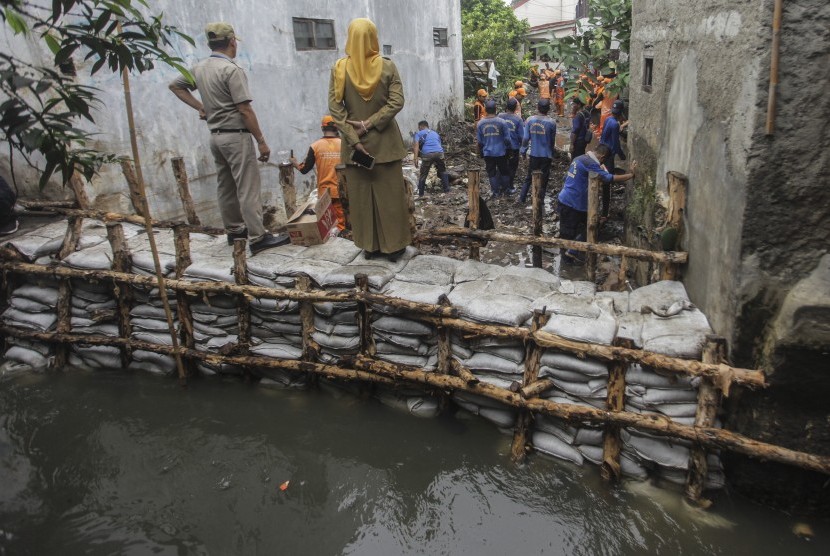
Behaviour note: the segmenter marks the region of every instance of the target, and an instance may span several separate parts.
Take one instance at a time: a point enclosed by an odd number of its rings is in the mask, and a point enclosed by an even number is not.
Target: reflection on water
[[[509,439],[483,421],[462,414],[425,421],[352,396],[327,393],[271,391],[234,382],[196,381],[183,391],[173,381],[120,373],[20,376],[0,383],[0,554],[586,554],[830,554],[830,527],[813,523],[816,538],[810,543],[791,534],[792,519],[722,495],[715,514],[692,511],[675,494],[641,485],[609,488],[592,468],[578,468],[535,455],[523,469],[509,464]],[[278,486],[290,479],[285,492]]]

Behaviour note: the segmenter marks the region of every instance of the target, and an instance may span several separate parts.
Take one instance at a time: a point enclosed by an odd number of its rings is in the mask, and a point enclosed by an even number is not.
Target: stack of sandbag
[[[713,332],[704,314],[692,305],[682,283],[673,281],[661,281],[635,290],[628,295],[628,312],[620,316],[620,322],[625,324],[625,335],[634,342],[635,347],[673,357],[700,360],[706,336]],[[626,374],[626,411],[637,413],[658,413],[684,425],[693,425],[697,407],[699,379],[658,370],[636,364],[630,366]],[[686,479],[691,444],[685,441],[656,436],[633,430],[624,430],[623,435],[623,455],[654,471],[666,481],[682,484]],[[721,488],[725,482],[718,454],[709,454],[709,473],[706,483],[706,488]]]
[[[109,282],[96,282],[75,278],[70,280],[72,293],[71,302],[71,333],[115,337],[119,336],[117,305],[112,286]],[[112,266],[113,254],[109,243],[104,240],[106,229],[102,224],[85,230],[80,239],[78,249],[64,258],[61,263],[72,268],[80,270],[110,270]],[[69,364],[80,367],[113,369],[120,368],[122,364],[120,348],[113,346],[95,346],[79,344],[73,344],[69,356]],[[123,224],[124,238],[133,238],[143,233],[140,227],[130,224]]]
[[[9,305],[0,318],[5,325],[20,327],[37,332],[50,332],[54,330],[57,320],[56,308],[58,295],[58,282],[51,278],[30,277],[26,283],[11,292]],[[19,370],[29,369],[34,370],[42,370],[48,367],[54,351],[50,344],[11,337],[7,337],[8,348],[4,358]]]
[[[616,336],[617,326],[612,300],[594,296],[594,285],[587,282],[563,282],[558,290],[535,300],[534,309],[546,311],[550,318],[542,330],[571,340],[610,345]],[[540,360],[539,378],[550,378],[554,384],[554,388],[544,393],[542,397],[561,404],[604,409],[606,404],[608,379],[608,368],[605,362],[589,358],[582,358],[553,349],[543,350]],[[541,451],[578,464],[586,460],[598,464],[602,462],[603,427],[586,424],[570,424],[558,419],[537,415],[533,440],[534,446]]]
[[[238,344],[238,300],[236,296],[216,293],[203,295],[190,301],[190,308],[193,320],[195,346],[197,350],[216,353],[231,345]],[[182,278],[186,280],[236,283],[233,274],[233,261],[232,248],[228,246],[225,237],[219,236],[203,245],[191,246],[191,257],[193,262],[185,271]],[[201,362],[196,365],[199,370],[208,375],[219,374],[242,374],[242,370],[237,366],[224,363],[217,365]]]
[[[542,269],[521,267],[493,268],[468,260],[456,272],[455,286],[448,299],[458,308],[461,315],[482,324],[518,326],[529,326],[532,315],[532,306],[535,299],[558,290],[561,280]],[[485,336],[468,337],[454,332],[452,339],[453,356],[482,382],[508,389],[513,382],[522,383],[525,366],[526,348],[520,340]],[[453,398],[459,405],[490,420],[504,430],[515,425],[516,411],[501,404],[489,402],[484,406],[480,397],[461,392],[454,394]]]
[[[378,304],[373,312],[372,332],[377,358],[394,363],[413,366],[433,371],[437,365],[438,338],[435,326],[410,317],[395,308]],[[388,296],[415,302],[437,304],[442,296],[447,295],[452,287],[455,270],[459,263],[455,260],[433,255],[419,255],[411,259],[383,288],[383,293]]]
[[[172,339],[170,334],[165,310],[157,287],[134,285],[132,289],[131,328],[131,337],[136,340],[172,347]],[[176,362],[173,356],[146,350],[134,350],[129,368],[162,375],[171,374],[176,371]],[[143,234],[127,240],[132,270],[137,275],[156,277],[155,264],[148,237]],[[172,230],[155,230],[154,236],[159,256],[160,267],[165,278],[175,278],[176,260],[174,234]],[[178,333],[179,328],[176,293],[168,288],[167,295],[175,327]],[[214,237],[203,234],[190,234],[191,250],[195,244],[199,251],[200,245],[213,243]]]

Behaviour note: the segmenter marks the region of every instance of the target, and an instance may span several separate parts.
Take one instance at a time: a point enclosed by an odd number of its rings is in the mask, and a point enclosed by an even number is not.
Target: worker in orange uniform
[[[554,70],[554,77],[553,82],[554,90],[553,94],[555,109],[559,117],[564,116],[564,79],[561,70]]]
[[[539,94],[541,99],[551,99],[551,92],[550,88],[551,82],[548,77],[547,72],[543,72],[539,75],[538,82],[538,86]]]
[[[325,115],[321,121],[321,129],[323,133],[323,137],[314,142],[309,148],[305,161],[299,164],[295,157],[290,158],[291,164],[304,175],[308,173],[316,166],[317,170],[317,186],[318,196],[322,196],[324,191],[328,191],[337,220],[337,228],[342,231],[346,228],[345,214],[340,199],[336,167],[341,161],[341,140],[336,126],[333,119],[330,115]]]
[[[523,119],[522,110],[522,103],[527,95],[526,89],[523,87],[519,87],[521,88],[515,89],[516,93],[515,97],[517,101],[517,106],[514,112],[516,115]]]
[[[601,137],[605,122],[611,115],[614,102],[619,96],[614,94],[609,91],[609,86],[613,80],[612,78],[605,78],[599,77],[600,85],[597,90],[594,103],[594,107],[600,111],[600,121],[595,131],[595,137],[599,140]]]
[[[484,103],[487,99],[488,95],[487,91],[483,89],[478,89],[476,96],[476,100],[473,107],[474,122],[477,123],[480,119],[484,117],[485,113],[485,108]]]

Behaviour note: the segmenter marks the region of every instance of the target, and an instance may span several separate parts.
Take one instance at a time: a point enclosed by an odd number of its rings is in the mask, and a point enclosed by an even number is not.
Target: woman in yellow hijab
[[[329,110],[342,136],[341,158],[346,164],[346,174],[353,239],[356,245],[364,250],[367,259],[382,254],[395,261],[400,257],[411,242],[407,197],[401,162],[407,152],[394,117],[404,106],[403,88],[396,66],[391,60],[380,56],[377,28],[370,19],[360,18],[352,21],[349,26],[344,58],[339,59],[332,68],[329,91]],[[368,169],[351,162],[354,150],[374,156],[374,168]]]

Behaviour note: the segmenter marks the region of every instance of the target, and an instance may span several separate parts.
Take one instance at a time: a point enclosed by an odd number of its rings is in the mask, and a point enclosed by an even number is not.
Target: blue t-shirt
[[[421,130],[415,133],[414,140],[419,143],[419,153],[426,154],[444,152],[441,143],[440,137],[438,133],[428,128],[427,129]]]
[[[525,128],[521,151],[522,156],[527,152],[529,142],[530,156],[538,158],[552,158],[554,153],[556,130],[556,124],[553,119],[546,115],[537,114],[528,118],[525,124]]]
[[[502,119],[498,117],[485,117],[480,120],[477,125],[477,139],[484,157],[500,157],[506,155],[507,149],[509,143],[507,123]]]
[[[612,155],[620,155],[623,153],[620,141],[620,124],[614,116],[609,116],[606,120],[604,124],[600,139],[600,144],[603,144],[609,147]]]
[[[573,142],[583,141],[587,131],[587,126],[584,114],[583,115],[581,111],[572,118],[572,128],[571,133],[573,136]]]
[[[508,134],[508,138],[510,142],[510,148],[515,151],[520,149],[524,133],[524,123],[520,117],[514,113],[505,112],[498,115],[498,117],[504,120],[507,124],[509,132]]]
[[[560,203],[579,211],[587,212],[588,196],[588,185],[591,172],[597,173],[602,181],[609,183],[613,181],[614,176],[608,172],[602,169],[601,165],[589,154],[585,154],[574,159],[568,169],[563,188],[558,197]]]

